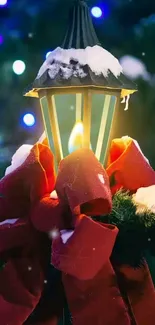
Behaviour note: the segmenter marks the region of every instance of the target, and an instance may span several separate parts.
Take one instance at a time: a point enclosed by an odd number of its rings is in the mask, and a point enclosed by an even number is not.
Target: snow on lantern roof
[[[55,88],[59,89],[73,87],[71,88],[80,87],[96,87],[122,92],[123,96],[125,96],[136,91],[136,85],[123,74],[122,68],[118,60],[108,51],[101,47],[95,32],[90,14],[89,9],[85,2],[81,0],[76,0],[75,4],[71,10],[70,23],[62,46],[55,49],[47,58],[41,67],[36,78],[31,86],[25,91],[25,96],[39,97],[38,92],[43,89],[51,89]]]
[[[102,74],[107,77],[109,70],[113,73],[116,78],[122,73],[122,68],[117,59],[109,52],[101,47],[96,45],[92,47],[87,47],[84,49],[67,49],[58,48],[51,53],[41,67],[38,74],[37,79],[41,77],[47,69],[51,79],[54,79],[61,68],[64,79],[69,79],[72,75],[83,78],[87,76],[84,70],[84,66],[88,66],[91,71],[96,75]]]

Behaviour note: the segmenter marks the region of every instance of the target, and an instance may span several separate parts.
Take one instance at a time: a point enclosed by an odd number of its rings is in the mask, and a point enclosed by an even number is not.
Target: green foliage
[[[135,267],[139,266],[142,263],[148,252],[155,255],[155,214],[148,210],[146,210],[141,213],[137,214],[136,212],[136,208],[129,193],[127,192],[118,191],[113,198],[113,207],[111,213],[107,216],[95,217],[94,219],[101,222],[106,223],[112,224],[118,227],[119,231],[113,251],[112,256],[112,260],[119,264],[128,264]]]

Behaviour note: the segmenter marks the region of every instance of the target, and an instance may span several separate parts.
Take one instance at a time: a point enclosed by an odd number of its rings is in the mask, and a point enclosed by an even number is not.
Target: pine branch
[[[117,191],[113,198],[113,207],[110,215],[92,218],[98,221],[105,223],[109,223],[118,226],[119,231],[113,251],[112,258],[116,263],[121,264],[127,264],[132,266],[137,267],[142,263],[148,251],[155,256],[155,214],[148,210],[146,210],[139,214],[136,213],[136,206],[133,202],[131,197],[128,192]]]

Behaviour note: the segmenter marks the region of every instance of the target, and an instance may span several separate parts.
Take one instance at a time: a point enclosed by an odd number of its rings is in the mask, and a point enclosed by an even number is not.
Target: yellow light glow
[[[68,144],[68,149],[69,153],[71,153],[81,148],[82,148],[83,144],[83,139],[84,129],[83,124],[80,120],[80,122],[77,122],[73,128],[73,129],[70,136]]]

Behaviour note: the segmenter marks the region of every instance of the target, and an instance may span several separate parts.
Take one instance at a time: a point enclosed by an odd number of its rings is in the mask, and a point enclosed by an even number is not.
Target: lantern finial
[[[85,1],[81,0],[76,0],[70,12],[70,20],[69,18],[70,23],[62,45],[63,50],[64,49],[72,49],[70,48],[79,49],[84,49],[89,46],[91,47],[96,45],[100,45],[100,43],[98,39],[93,25],[92,20],[89,9]]]

